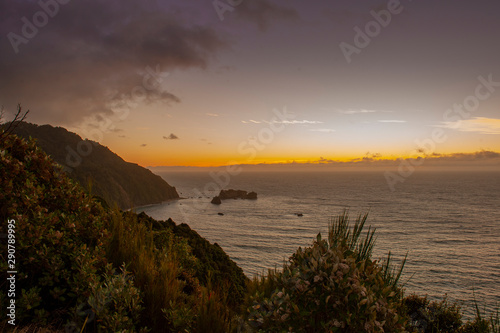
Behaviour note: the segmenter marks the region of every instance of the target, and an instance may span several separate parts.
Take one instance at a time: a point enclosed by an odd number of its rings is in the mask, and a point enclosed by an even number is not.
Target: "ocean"
[[[500,302],[500,172],[444,172],[418,171],[396,186],[395,191],[391,191],[382,172],[340,172],[244,172],[236,176],[219,179],[219,183],[230,181],[226,188],[258,192],[258,200],[226,200],[219,206],[210,204],[210,199],[222,189],[208,172],[178,172],[158,173],[175,188],[183,199],[135,209],[161,220],[172,218],[177,224],[186,223],[209,241],[218,243],[249,277],[266,272],[268,268],[280,268],[285,260],[299,247],[310,246],[318,233],[326,235],[330,221],[348,208],[353,223],[358,214],[370,213],[365,227],[376,227],[375,259],[385,259],[389,250],[397,261],[409,254],[402,279],[407,294],[416,293],[438,301],[446,294],[449,300],[461,302],[467,315],[472,315],[474,297],[489,314]]]

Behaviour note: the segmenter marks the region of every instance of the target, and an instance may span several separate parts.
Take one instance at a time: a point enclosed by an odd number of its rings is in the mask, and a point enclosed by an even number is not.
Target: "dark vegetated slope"
[[[178,226],[172,221],[157,221],[147,216],[103,207],[97,198],[87,194],[76,182],[70,179],[55,162],[32,141],[28,141],[13,135],[7,135],[0,143],[0,216],[3,221],[13,221],[15,233],[9,233],[9,245],[15,238],[15,269],[19,269],[16,279],[16,323],[23,331],[47,328],[52,331],[91,332],[143,332],[146,327],[155,332],[231,332],[232,320],[242,300],[247,280],[243,273],[218,245],[211,244],[185,225]],[[0,331],[5,331],[8,326],[7,307],[1,307]],[[0,271],[9,271],[5,254],[0,254]],[[7,288],[0,289],[0,303],[8,304]],[[7,223],[1,223],[0,233],[8,234]],[[2,281],[7,281],[3,272]]]
[[[104,146],[92,141],[84,140],[78,135],[63,128],[46,125],[41,126],[28,123],[22,123],[15,129],[15,134],[25,138],[31,137],[37,140],[37,144],[59,164],[64,166],[69,176],[79,182],[84,188],[88,188],[90,182],[93,194],[102,197],[111,205],[115,203],[122,209],[138,206],[157,203],[171,199],[179,198],[177,191],[159,176],[136,164],[127,162]],[[91,151],[87,153],[88,147],[92,147]]]
[[[242,269],[231,259],[217,243],[212,244],[187,225],[183,223],[178,225],[172,220],[162,221],[158,221],[143,213],[137,215],[139,221],[146,224],[154,230],[161,230],[168,227],[177,237],[187,240],[188,244],[192,250],[192,254],[198,259],[195,276],[204,285],[211,284],[215,285],[219,284],[219,288],[226,290],[231,301],[234,306],[243,300],[246,290],[246,286],[248,279],[244,274]]]

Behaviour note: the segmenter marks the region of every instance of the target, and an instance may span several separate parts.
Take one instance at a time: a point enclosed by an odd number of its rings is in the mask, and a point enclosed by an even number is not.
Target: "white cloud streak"
[[[321,128],[319,129],[310,129],[309,131],[315,132],[330,133],[336,132],[336,130],[335,129]]]
[[[500,119],[480,117],[464,120],[459,120],[452,122],[444,122],[440,125],[435,126],[449,129],[453,129],[464,132],[475,132],[483,134],[487,134],[491,135],[500,134]]]
[[[375,113],[378,111],[374,110],[361,109],[359,110],[342,110],[338,111],[339,113],[344,114],[350,115],[355,114],[362,114],[371,113]]]
[[[273,121],[273,123],[284,124],[289,124],[293,125],[298,124],[323,124],[323,122],[322,121],[304,120],[289,120],[279,121],[275,120],[277,121]]]
[[[299,125],[318,124],[322,124],[325,122],[313,120],[286,120],[278,121],[280,120],[268,121],[259,121],[251,119],[247,121],[243,120],[241,122],[246,124],[250,123],[259,124],[264,123],[271,124],[278,124],[295,125]]]
[[[408,121],[402,120],[378,120],[378,122],[383,123],[405,123]]]

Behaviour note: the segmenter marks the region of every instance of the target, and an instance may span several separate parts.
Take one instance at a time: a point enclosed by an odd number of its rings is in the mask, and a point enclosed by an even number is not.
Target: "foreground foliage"
[[[16,267],[20,268],[16,281],[16,326],[33,325],[74,332],[86,331],[90,332],[145,331],[203,331],[200,325],[212,325],[215,330],[230,331],[235,307],[228,304],[238,302],[243,297],[247,280],[242,271],[217,245],[212,245],[186,226],[178,226],[172,221],[155,221],[154,229],[147,217],[103,208],[102,201],[87,194],[77,184],[73,183],[55,163],[31,141],[26,141],[13,135],[6,135],[0,145],[0,210],[2,221],[16,220]],[[5,305],[7,300],[5,282],[1,283],[0,302]],[[2,322],[0,329],[6,327],[6,307],[1,307]],[[8,271],[2,250],[1,272]],[[199,244],[203,245],[200,250],[192,251]],[[1,232],[6,232],[6,226],[3,222]]]
[[[429,301],[427,297],[423,297],[416,295],[409,295],[404,301],[406,311],[410,319],[408,330],[411,332],[436,333],[443,332],[478,333],[500,333],[500,319],[498,309],[487,318],[482,314],[476,302],[475,301],[476,315],[474,320],[463,323],[462,316],[461,307],[457,302],[451,303],[448,301],[446,296],[440,301]]]
[[[389,264],[381,265],[376,261],[371,259],[371,251],[373,247],[373,232],[369,231],[364,239],[359,239],[367,216],[359,217],[351,231],[349,227],[348,216],[345,212],[331,225],[328,240],[323,240],[320,234],[311,247],[303,249],[299,248],[289,259],[289,263],[284,265],[283,271],[270,273],[267,277],[257,281],[256,292],[251,299],[252,303],[248,310],[248,319],[251,326],[263,332],[279,332],[283,331],[304,332],[403,332],[406,318],[398,313],[402,306],[402,292],[397,283],[402,267],[396,276],[389,271]]]

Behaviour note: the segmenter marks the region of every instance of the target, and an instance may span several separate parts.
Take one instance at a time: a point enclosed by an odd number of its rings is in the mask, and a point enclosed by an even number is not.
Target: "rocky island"
[[[212,199],[211,203],[213,204],[217,204],[218,205],[222,203],[222,200],[231,199],[241,199],[256,200],[257,198],[257,193],[252,191],[253,192],[249,192],[242,190],[238,190],[230,189],[228,190],[221,190],[218,196],[216,196]]]

